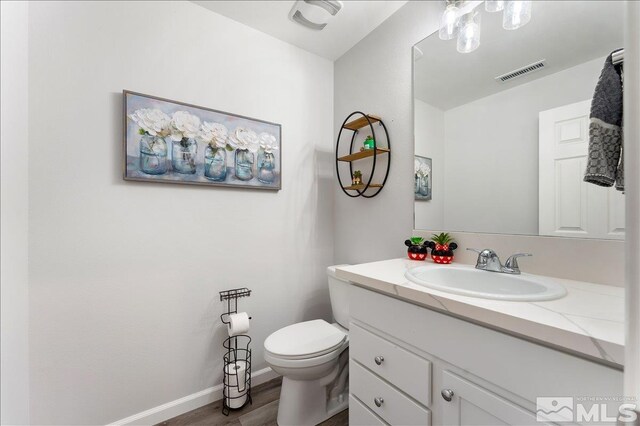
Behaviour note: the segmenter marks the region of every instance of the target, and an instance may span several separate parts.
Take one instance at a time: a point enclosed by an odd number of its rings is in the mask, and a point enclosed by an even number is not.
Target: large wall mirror
[[[487,12],[483,2],[462,2],[462,6],[470,7],[481,30],[479,47],[468,53],[458,53],[457,39],[442,40],[437,32],[414,46],[415,182],[415,229],[607,239],[624,239],[624,192],[583,182],[588,153],[591,99],[607,56],[623,46],[624,1],[533,1],[530,22],[514,30],[503,29],[503,12]]]

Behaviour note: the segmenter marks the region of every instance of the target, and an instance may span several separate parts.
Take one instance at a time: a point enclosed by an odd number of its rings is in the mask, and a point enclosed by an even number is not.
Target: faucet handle
[[[485,249],[467,248],[466,250],[472,251],[478,253],[479,257],[480,258],[497,256],[497,254],[491,249]]]
[[[467,250],[472,251],[478,253],[478,256],[476,262],[476,268],[486,270],[488,269],[490,263],[497,263],[501,269],[501,267],[499,259],[497,255],[493,250],[489,249],[481,249],[483,250],[472,248],[467,248]],[[495,266],[496,270],[499,269],[497,266]]]
[[[509,257],[505,263],[504,267],[511,269],[515,271],[519,271],[519,266],[517,260],[517,258],[522,257],[527,257],[534,256],[530,253],[516,253]]]

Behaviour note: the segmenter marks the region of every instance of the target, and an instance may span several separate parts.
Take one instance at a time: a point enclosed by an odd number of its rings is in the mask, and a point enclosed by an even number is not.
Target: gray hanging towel
[[[617,190],[624,191],[623,162],[623,131],[622,127],[623,111],[623,92],[621,68],[613,65],[611,54],[606,60],[595,90],[591,106],[589,133],[589,146],[587,164],[584,181],[601,186],[610,187],[615,184]]]

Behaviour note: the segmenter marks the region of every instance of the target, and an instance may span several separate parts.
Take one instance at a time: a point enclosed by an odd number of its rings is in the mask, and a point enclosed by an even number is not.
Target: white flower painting
[[[251,130],[243,127],[237,127],[234,131],[229,138],[229,143],[233,149],[247,150],[255,154],[258,151],[259,147],[257,134]]]
[[[415,200],[428,201],[432,199],[432,159],[430,158],[419,156],[414,156],[414,175],[415,179],[414,196]]]
[[[125,180],[167,183],[177,183],[275,190],[281,189],[281,126],[278,124],[134,92],[124,91],[124,110]]]
[[[133,121],[145,132],[153,136],[159,136],[166,137],[169,133],[171,122],[171,118],[166,114],[158,109],[153,109],[143,108],[133,112],[133,113],[128,116]]]
[[[204,122],[201,127],[200,132],[198,136],[198,141],[209,145],[213,148],[226,148],[228,145],[228,129],[223,125],[219,123]]]
[[[171,121],[171,139],[174,141],[180,141],[183,139],[190,139],[194,138],[199,134],[200,128],[200,120],[198,116],[185,111],[177,111],[173,113]]]

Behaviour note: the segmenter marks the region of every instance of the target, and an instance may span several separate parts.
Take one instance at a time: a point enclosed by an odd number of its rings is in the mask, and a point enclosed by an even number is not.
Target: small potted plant
[[[360,170],[356,170],[353,172],[352,179],[352,183],[354,186],[357,185],[361,185],[362,183],[362,174]]]
[[[447,233],[442,233],[438,234],[433,234],[431,240],[428,244],[429,248],[431,248],[431,256],[434,262],[440,264],[449,264],[453,261],[454,255],[454,250],[456,250],[458,246],[453,240],[453,238]]]
[[[428,254],[427,245],[425,245],[425,240],[421,237],[412,237],[404,242],[408,248],[407,253],[409,259],[414,260],[425,260]]]

